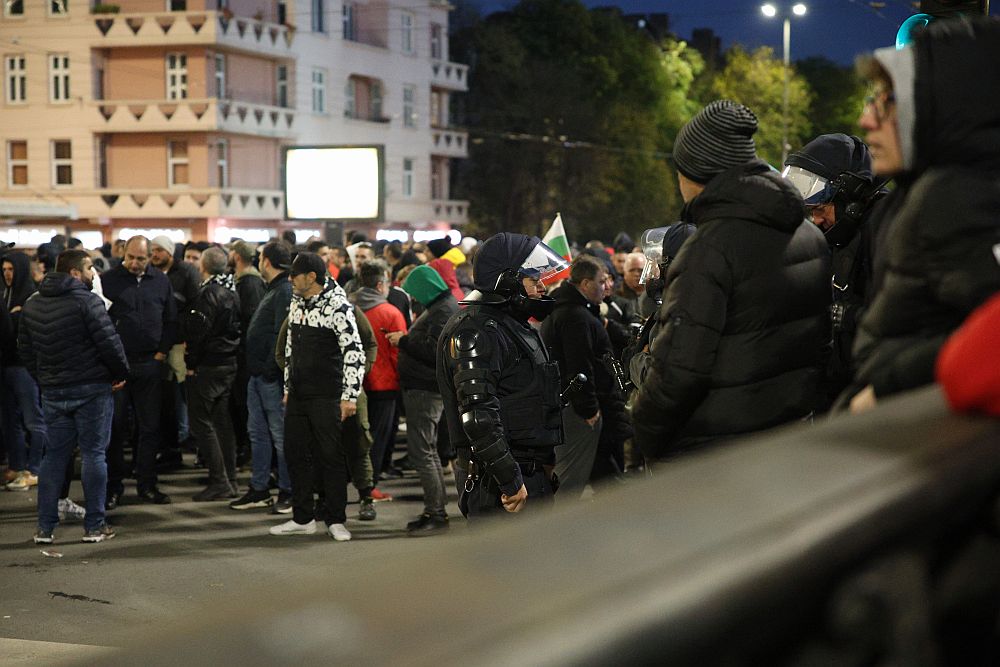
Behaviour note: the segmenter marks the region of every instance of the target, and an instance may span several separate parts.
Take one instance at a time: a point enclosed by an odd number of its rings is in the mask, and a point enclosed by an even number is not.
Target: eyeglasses
[[[864,98],[864,102],[862,114],[868,113],[870,109],[873,113],[876,121],[882,123],[886,119],[889,112],[894,106],[896,99],[894,93],[883,91],[874,91]]]

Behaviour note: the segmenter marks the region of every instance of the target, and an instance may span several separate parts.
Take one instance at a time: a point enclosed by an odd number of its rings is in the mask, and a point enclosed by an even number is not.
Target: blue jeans
[[[277,454],[278,464],[278,484],[281,491],[291,494],[291,487],[284,449],[284,425],[283,384],[281,380],[269,382],[261,376],[250,376],[247,387],[248,433],[251,445],[252,465],[251,488],[258,491],[268,491],[271,466],[271,452],[272,444]]]
[[[82,456],[82,482],[86,506],[85,530],[94,530],[104,523],[107,476],[106,452],[110,440],[114,406],[110,384],[101,383],[62,388],[42,390],[42,403],[49,435],[49,442],[40,466],[38,493],[38,525],[42,530],[52,531],[58,523],[58,503],[67,471],[67,464],[78,445]]]
[[[48,439],[47,432],[39,399],[38,385],[24,366],[10,366],[3,368],[4,394],[4,422],[10,468],[14,470],[28,470],[33,474],[37,474]],[[25,443],[24,432],[25,428],[30,436],[30,447]]]

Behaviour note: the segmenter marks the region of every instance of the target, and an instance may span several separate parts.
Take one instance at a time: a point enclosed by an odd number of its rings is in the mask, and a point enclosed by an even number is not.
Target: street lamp
[[[783,116],[782,151],[782,165],[787,157],[789,146],[788,141],[789,111],[789,98],[790,92],[789,88],[790,56],[790,17],[786,12],[783,18],[783,61],[784,65],[783,80]],[[761,13],[768,18],[774,18],[778,13],[778,8],[773,4],[768,3],[761,6]],[[791,8],[791,13],[796,16],[804,16],[808,10],[804,3],[796,3]]]

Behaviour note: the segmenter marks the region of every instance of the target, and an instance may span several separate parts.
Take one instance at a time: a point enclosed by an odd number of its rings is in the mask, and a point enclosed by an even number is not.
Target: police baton
[[[560,395],[561,404],[565,407],[569,404],[568,397],[573,393],[579,390],[583,384],[587,382],[588,378],[585,374],[579,373],[572,378]]]

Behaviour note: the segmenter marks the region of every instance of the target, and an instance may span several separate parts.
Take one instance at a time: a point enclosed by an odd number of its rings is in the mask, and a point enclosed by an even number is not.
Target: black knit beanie
[[[756,157],[753,135],[757,130],[758,122],[753,112],[744,105],[728,100],[719,100],[709,104],[693,118],[679,131],[674,144],[673,159],[676,168],[686,177],[698,183],[705,184],[718,174],[732,167],[749,162]]]

